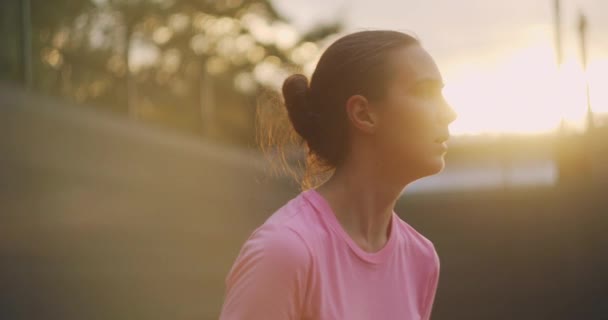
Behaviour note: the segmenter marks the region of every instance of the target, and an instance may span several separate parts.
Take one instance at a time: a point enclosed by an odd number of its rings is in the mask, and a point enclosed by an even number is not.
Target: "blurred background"
[[[271,213],[299,192],[293,180],[276,172],[255,145],[256,106],[265,107],[288,74],[295,72],[311,73],[322,50],[339,36],[358,30],[388,28],[415,34],[435,58],[446,80],[445,94],[457,112],[445,172],[409,185],[395,211],[434,243],[441,259],[441,275],[432,319],[608,319],[608,196],[608,86],[608,2],[601,0],[488,1],[300,0],[3,0],[0,4],[0,292],[0,319],[217,319],[223,299],[224,280],[243,242]]]

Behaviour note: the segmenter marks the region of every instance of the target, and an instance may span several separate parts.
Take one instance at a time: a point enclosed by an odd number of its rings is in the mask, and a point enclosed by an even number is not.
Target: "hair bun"
[[[295,130],[300,136],[306,140],[309,138],[311,114],[308,98],[309,86],[309,82],[306,76],[301,74],[295,74],[288,77],[284,82],[282,87],[282,91],[290,120]]]

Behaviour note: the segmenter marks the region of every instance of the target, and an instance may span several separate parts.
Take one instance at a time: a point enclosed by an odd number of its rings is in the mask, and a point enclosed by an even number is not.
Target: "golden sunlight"
[[[590,84],[592,106],[595,112],[608,112],[608,93],[600,87],[602,83],[601,78],[608,73],[608,59],[590,61],[586,75],[576,57],[567,57],[559,70],[556,66],[554,52],[550,43],[541,43],[514,51],[507,58],[488,64],[474,64],[462,66],[466,72],[446,74],[446,87],[444,92],[447,99],[458,113],[460,118],[451,126],[453,134],[504,133],[523,133],[528,134],[548,132],[557,129],[562,119],[575,128],[581,130],[586,111],[586,99],[585,86],[587,77]]]

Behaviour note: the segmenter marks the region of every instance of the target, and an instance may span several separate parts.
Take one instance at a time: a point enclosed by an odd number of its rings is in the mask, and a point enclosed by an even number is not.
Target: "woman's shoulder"
[[[301,192],[274,212],[265,222],[253,231],[247,242],[254,242],[259,245],[280,251],[291,251],[287,254],[299,254],[306,257],[310,254],[311,240],[311,234],[318,226],[317,217]]]
[[[307,193],[305,190],[290,200],[272,214],[261,227],[266,227],[284,229],[288,229],[305,239],[310,237],[310,234],[318,231],[322,224],[320,217],[316,213],[315,209],[311,204],[307,197]]]
[[[242,250],[241,255],[249,255],[275,262],[280,262],[285,267],[289,269],[308,264],[311,258],[311,252],[309,247],[297,231],[285,224],[271,223],[268,222],[255,229],[245,243]]]
[[[248,318],[253,319],[290,319],[295,317],[294,312],[302,303],[299,299],[305,290],[309,273],[313,265],[312,252],[304,239],[296,228],[298,220],[298,204],[293,202],[287,204],[275,212],[271,218],[254,230],[246,241],[226,278],[226,297],[222,313],[222,319]]]
[[[417,252],[430,257],[437,260],[437,254],[433,242],[400,217],[396,213],[395,215],[397,223],[397,229],[401,236],[404,240],[408,247],[411,248]]]
[[[307,204],[305,196],[305,192],[302,192],[285,203],[268,217],[264,224],[287,225],[285,226],[297,224],[301,220],[305,220],[307,214],[310,208]]]

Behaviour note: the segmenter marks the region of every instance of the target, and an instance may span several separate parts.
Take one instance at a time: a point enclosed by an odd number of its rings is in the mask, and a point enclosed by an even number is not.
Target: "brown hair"
[[[299,74],[290,75],[284,82],[282,88],[285,108],[274,110],[275,115],[262,112],[263,105],[258,105],[258,142],[264,151],[268,152],[270,148],[276,146],[280,148],[299,143],[304,143],[307,149],[306,161],[298,166],[305,172],[300,181],[302,188],[314,187],[346,159],[348,152],[348,122],[344,104],[351,95],[360,94],[371,100],[382,98],[391,74],[388,56],[395,49],[419,43],[414,37],[400,32],[379,30],[357,32],[342,37],[329,46],[322,55],[309,82],[306,76]],[[298,178],[302,174],[291,167],[285,149],[280,149],[279,153],[285,170]],[[285,110],[292,126],[285,126]]]

